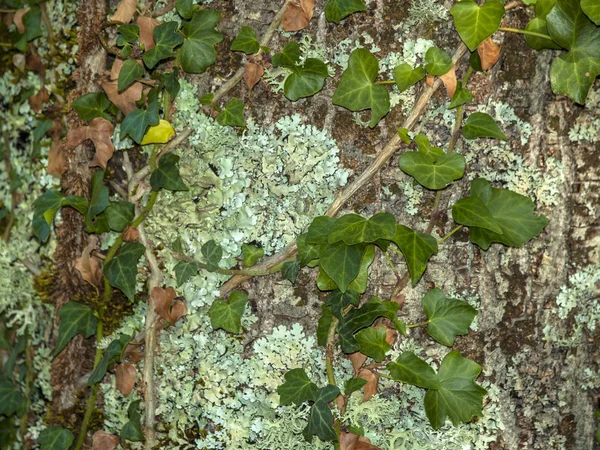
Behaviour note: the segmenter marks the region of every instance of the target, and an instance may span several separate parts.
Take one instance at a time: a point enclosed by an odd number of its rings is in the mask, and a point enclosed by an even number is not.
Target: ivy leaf
[[[175,132],[172,126],[167,120],[161,119],[157,125],[151,126],[145,134],[140,144],[142,145],[155,144],[160,144],[167,143],[173,136]]]
[[[366,109],[371,109],[371,116],[370,127],[373,128],[379,121],[383,117],[389,112],[390,107],[388,90],[384,86],[373,84],[376,78],[379,70],[379,65],[376,57],[365,49],[355,49],[349,57],[348,67],[343,73],[332,99],[333,104],[347,108],[352,111],[358,111]]]
[[[308,442],[312,442],[312,436],[315,435],[324,441],[337,441],[337,434],[333,427],[333,415],[328,403],[334,400],[340,394],[339,387],[332,385],[328,385],[316,391],[315,400],[310,410],[310,417],[307,425],[303,432],[305,438]]]
[[[366,243],[374,242],[380,239],[389,240],[393,239],[396,229],[396,219],[391,213],[378,213],[368,219],[356,214],[348,214],[341,217],[334,222],[329,232],[328,241],[331,245],[342,240],[347,245],[352,245],[365,242]]]
[[[73,433],[67,429],[59,427],[48,427],[41,431],[39,435],[38,440],[41,450],[69,450],[74,439]]]
[[[149,96],[149,101],[146,109],[137,109],[131,112],[126,116],[121,124],[120,138],[122,140],[129,134],[134,141],[139,144],[142,140],[149,126],[157,125],[160,121],[158,113],[159,106],[157,97],[153,95]]]
[[[445,154],[442,156],[433,156],[424,152],[419,151],[402,153],[399,158],[399,166],[401,170],[414,177],[419,184],[429,189],[436,190],[445,188],[455,180],[462,178],[466,164],[464,156],[454,153]]]
[[[296,282],[300,266],[298,261],[286,261],[283,265],[281,270],[283,277],[289,281],[293,284]]]
[[[461,38],[468,47],[471,52],[475,51],[479,44],[494,33],[498,28],[505,13],[503,1],[499,0],[489,0],[480,7],[475,1],[469,0],[464,0],[457,3],[451,8],[450,12],[454,19],[454,24]]]
[[[440,386],[438,389],[429,389],[425,396],[424,403],[427,416],[433,428],[438,429],[442,427],[448,417],[454,425],[471,421],[473,417],[481,415],[483,399],[487,391],[478,385],[474,381],[481,372],[481,367],[475,362],[463,357],[458,351],[452,351],[442,360],[438,374]]]
[[[178,31],[179,24],[174,21],[163,23],[153,28],[153,35],[155,43],[155,46],[145,52],[142,58],[147,67],[151,69],[160,61],[174,56],[174,48],[183,43],[183,37]]]
[[[342,311],[350,305],[358,306],[359,302],[359,296],[357,292],[349,289],[345,292],[341,292],[340,290],[336,290],[328,295],[326,299],[325,304],[330,307],[331,311],[336,318],[342,321]]]
[[[409,145],[412,141],[408,133],[409,132],[408,128],[402,128],[398,129],[398,134],[401,139],[405,144]]]
[[[120,359],[125,348],[131,340],[131,337],[126,335],[121,335],[118,339],[113,340],[106,349],[101,359],[94,369],[88,380],[88,386],[92,386],[102,381],[110,365]]]
[[[548,14],[552,9],[557,1],[555,0],[542,0],[536,2],[534,8],[536,17],[529,22],[524,30],[543,34],[545,35],[549,35],[546,18]],[[552,40],[551,40],[529,35],[525,35],[524,37],[529,46],[537,50],[548,49],[560,49],[561,47]]]
[[[244,267],[250,267],[255,265],[258,261],[258,260],[264,256],[264,250],[260,247],[250,244],[242,244],[242,248],[243,264]]]
[[[377,362],[381,362],[385,357],[386,352],[390,350],[391,348],[390,344],[386,341],[386,327],[370,327],[360,330],[355,336],[360,346],[360,352],[372,358]]]
[[[404,63],[394,68],[394,79],[396,84],[401,92],[405,91],[405,90],[422,79],[426,76],[426,70],[422,67],[413,68],[410,64]]]
[[[34,213],[32,223],[34,234],[43,242],[47,241],[50,233],[50,227],[58,210],[64,206],[71,206],[82,214],[86,214],[88,202],[85,198],[77,196],[64,196],[59,192],[55,190],[49,190],[36,199],[33,204],[34,208]]]
[[[180,89],[180,84],[178,79],[179,75],[179,70],[175,67],[174,70],[170,72],[163,73],[160,78],[161,80],[161,86],[166,90],[169,95],[171,100],[175,99]]]
[[[178,13],[181,17],[185,19],[189,19],[192,17],[194,0],[175,0],[175,6]]]
[[[600,28],[596,27],[583,12],[577,0],[557,0],[555,5],[546,18],[548,31],[553,40],[562,47],[568,49],[569,51],[553,60],[550,75],[553,92],[566,95],[579,104],[584,104],[589,90],[600,73]]]
[[[241,327],[241,319],[248,301],[248,296],[244,293],[240,291],[235,291],[230,294],[229,302],[219,299],[215,300],[212,304],[208,312],[213,329],[217,329],[221,328],[231,333],[239,334]]]
[[[328,0],[325,9],[326,20],[338,24],[343,19],[349,15],[361,11],[366,11],[366,7],[362,0]]]
[[[125,229],[131,222],[134,218],[135,214],[135,207],[133,203],[126,201],[118,201],[114,202],[110,202],[105,212],[106,219],[111,230],[118,232],[123,232]]]
[[[360,270],[361,261],[366,247],[362,244],[349,246],[342,243],[336,243],[334,244],[323,244],[320,251],[320,258],[319,262],[320,266],[325,272],[336,284],[341,291],[345,292],[349,285],[357,276]]]
[[[14,418],[9,416],[2,419],[0,419],[0,442],[5,443],[8,447],[6,448],[11,448],[16,439],[17,428],[14,423]]]
[[[138,410],[141,400],[137,400],[131,402],[128,408],[128,415],[129,421],[125,424],[121,430],[120,435],[121,439],[134,442],[140,442],[145,440],[144,435],[142,429],[141,420],[141,416]]]
[[[0,381],[0,415],[11,416],[16,413],[22,411],[26,406],[27,402],[25,397],[10,381],[6,380],[4,381]]]
[[[363,386],[367,384],[367,380],[366,380],[362,378],[352,378],[344,382],[344,393],[347,397],[348,396],[354,392],[360,390]]]
[[[144,67],[133,59],[127,59],[123,64],[118,76],[118,91],[122,91],[125,89],[138,79],[142,77],[145,72]]]
[[[539,234],[548,223],[548,219],[544,215],[537,216],[533,215],[534,205],[529,198],[506,189],[500,189],[492,188],[487,180],[480,178],[473,181],[471,185],[470,197],[477,197],[483,202],[502,231],[502,234],[478,227],[468,227],[471,241],[480,246],[483,250],[487,250],[492,242],[496,242],[513,247],[520,247],[528,241]]]
[[[449,347],[453,345],[457,335],[464,335],[468,333],[469,327],[478,311],[465,301],[446,298],[440,289],[434,288],[426,293],[422,300],[423,309],[429,320],[428,322],[427,333],[438,342]]]
[[[317,260],[319,257],[319,245],[306,243],[307,233],[303,233],[305,234],[300,235],[296,240],[298,250],[298,254],[300,266],[305,266],[313,261]]]
[[[121,290],[130,301],[134,301],[137,271],[137,264],[139,259],[145,252],[145,246],[137,242],[130,242],[122,245],[118,254],[103,266],[103,273],[107,278],[111,286],[115,287]]]
[[[318,390],[318,386],[310,381],[304,369],[300,368],[289,370],[284,376],[285,382],[276,389],[280,397],[280,405],[289,405],[293,403],[298,406],[307,401],[313,401],[315,398]]]
[[[172,191],[187,191],[188,189],[181,177],[177,165],[180,157],[172,153],[168,153],[161,157],[158,163],[158,167],[151,173],[150,182],[153,190],[157,191],[163,188]]]
[[[215,271],[218,267],[218,265],[221,260],[223,252],[221,246],[217,244],[214,240],[209,240],[202,246],[201,251],[206,261],[206,269],[211,272]]]
[[[592,21],[598,26],[600,26],[600,3],[597,2],[597,0],[581,0],[580,5],[583,11],[588,17]]]
[[[463,87],[462,82],[458,81],[456,90],[454,94],[448,107],[450,109],[452,109],[465,104],[472,101],[472,95],[470,91]]]
[[[348,286],[348,290],[353,290],[360,294],[365,293],[368,281],[368,270],[371,264],[373,263],[375,254],[375,245],[367,245],[361,260],[358,274],[351,282]],[[317,279],[317,285],[320,290],[325,291],[338,289],[337,283],[333,280],[321,269]]]
[[[92,174],[91,183],[91,193],[89,206],[85,216],[86,231],[89,232],[101,233],[107,231],[106,226],[105,217],[99,220],[96,220],[99,215],[109,206],[109,190],[103,183],[105,174],[104,171],[97,171]]]
[[[19,51],[24,52],[27,50],[27,43],[30,42],[38,37],[42,36],[41,21],[41,10],[38,6],[34,6],[22,16],[22,21],[24,28],[24,32],[19,37],[14,45]]]
[[[220,13],[212,9],[202,9],[193,12],[191,20],[184,22],[182,29],[182,34],[186,37],[185,41],[178,51],[178,58],[184,71],[188,73],[202,73],[211,65],[216,61],[216,52],[214,45],[223,40],[223,34],[215,30],[215,28],[220,19]]]
[[[446,74],[452,67],[452,57],[446,52],[436,47],[432,47],[427,50],[425,57],[425,70],[431,75],[438,76]]]
[[[428,363],[416,356],[413,352],[408,351],[402,353],[396,362],[390,362],[386,366],[391,376],[394,380],[428,389],[438,389],[440,386],[438,376]]]
[[[305,235],[306,243],[313,244],[323,244],[328,242],[328,236],[332,227],[336,221],[336,219],[328,216],[318,216],[313,219]]]
[[[467,139],[472,139],[484,137],[496,138],[503,140],[507,140],[507,138],[491,116],[487,114],[479,112],[475,112],[468,117],[462,129],[463,136]]]
[[[226,104],[223,110],[217,115],[216,119],[219,124],[223,126],[232,126],[245,127],[245,121],[243,109],[245,104],[240,100],[236,98],[231,98]]]
[[[371,297],[368,302],[359,308],[349,311],[338,326],[338,330],[341,346],[344,353],[352,353],[360,350],[360,345],[354,335],[358,331],[369,326],[379,317],[385,317],[393,321],[397,320],[396,313],[399,306],[397,303],[389,301],[381,302],[379,298],[375,297]]]
[[[139,38],[140,29],[137,25],[133,24],[122,24],[116,29],[119,34],[116,44],[120,47],[124,46],[126,43],[133,44],[137,42]]]
[[[233,41],[231,45],[231,51],[240,51],[248,55],[252,54],[256,54],[260,48],[260,44],[257,38],[255,31],[250,27],[246,26],[242,26],[241,30]]]
[[[174,270],[176,277],[177,283],[177,287],[181,286],[185,282],[198,273],[198,265],[193,262],[180,261],[175,265]]]
[[[101,117],[111,122],[112,118],[106,111],[111,107],[112,104],[106,95],[102,92],[86,94],[80,97],[72,103],[72,107],[77,111],[82,120],[90,121],[97,117]]]
[[[498,234],[503,234],[502,229],[498,224],[482,199],[478,197],[470,196],[459,200],[452,206],[452,213],[453,217],[456,222],[469,227],[475,227],[484,228]]]
[[[97,319],[94,314],[94,311],[89,306],[73,301],[69,301],[60,309],[59,314],[61,319],[60,324],[56,348],[54,352],[55,356],[59,354],[72,338],[77,334],[83,334],[84,338],[88,338],[96,332]]]
[[[428,234],[416,232],[403,225],[397,225],[397,230],[393,241],[400,249],[405,257],[408,268],[411,275],[411,279],[413,287],[418,282],[426,268],[428,261],[432,255],[437,253],[438,248],[436,239],[432,236]]]
[[[284,47],[282,51],[272,56],[272,64],[276,67],[284,67],[292,70],[296,67],[296,63],[300,61],[300,56],[299,43],[295,41],[289,41]]]
[[[307,58],[303,65],[297,65],[292,68],[292,73],[286,79],[284,85],[284,93],[287,98],[292,101],[297,101],[298,99],[311,96],[320,91],[323,87],[325,79],[329,76],[327,68],[323,61],[315,58]]]

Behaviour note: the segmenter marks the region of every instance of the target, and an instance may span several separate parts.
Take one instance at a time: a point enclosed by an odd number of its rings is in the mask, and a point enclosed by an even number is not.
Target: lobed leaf
[[[393,242],[397,245],[404,255],[411,277],[413,287],[419,280],[427,267],[427,263],[431,256],[438,252],[437,242],[433,236],[424,233],[416,232],[403,225],[397,225],[397,230]]]
[[[217,122],[221,125],[226,126],[232,126],[245,127],[245,121],[243,109],[244,109],[244,103],[240,100],[236,98],[231,98],[226,104],[223,110],[219,112],[216,118]]]
[[[369,243],[374,242],[380,239],[389,240],[393,239],[396,229],[396,219],[391,213],[378,213],[368,219],[355,214],[347,214],[337,219],[330,228],[328,236],[328,243],[333,244],[342,240],[347,245],[352,245],[362,243]]]
[[[122,91],[128,87],[134,82],[138,79],[142,77],[145,72],[144,67],[136,61],[132,59],[127,59],[123,64],[119,72],[118,79],[118,91]]]
[[[248,300],[248,296],[244,293],[240,291],[235,291],[230,294],[229,302],[219,299],[215,300],[212,304],[208,312],[213,329],[217,329],[221,328],[231,333],[239,333],[241,329],[241,319],[245,310]]]
[[[175,266],[174,270],[177,282],[177,287],[179,287],[193,276],[195,276],[198,272],[198,265],[194,262],[179,261]]]
[[[111,115],[107,113],[112,104],[104,92],[96,92],[83,95],[74,101],[71,105],[77,112],[83,121],[90,121],[97,117],[101,117],[107,120],[112,120]]]
[[[464,0],[457,3],[451,8],[450,12],[454,19],[454,24],[462,40],[473,53],[479,44],[494,33],[498,28],[505,13],[504,4],[502,0],[489,0],[480,6],[474,0]]]
[[[453,345],[457,335],[464,335],[468,333],[469,327],[477,313],[477,310],[464,301],[456,299],[447,299],[439,288],[434,288],[426,293],[422,300],[423,309],[429,320],[427,330],[428,334],[438,342],[449,347]]]
[[[172,191],[187,191],[188,189],[181,177],[177,165],[180,157],[172,153],[167,153],[161,157],[158,163],[158,167],[151,172],[150,183],[153,190],[157,191],[163,188]]]
[[[293,403],[298,406],[307,401],[311,401],[315,400],[318,389],[317,385],[310,381],[304,369],[300,368],[289,370],[284,376],[285,382],[276,389],[280,397],[280,405],[289,405]]]
[[[452,57],[446,52],[436,47],[432,47],[427,50],[425,57],[425,69],[430,75],[439,76],[443,75],[450,71],[452,67]]]
[[[212,272],[216,270],[221,259],[223,254],[222,247],[213,240],[212,239],[203,244],[201,251],[206,261],[207,270]]]
[[[404,63],[394,68],[394,80],[400,92],[402,92],[425,77],[426,75],[426,70],[422,67],[413,68],[409,63]]]
[[[342,292],[345,292],[350,284],[359,274],[362,258],[365,251],[365,245],[360,244],[348,246],[343,243],[339,242],[334,244],[324,244],[321,246],[319,262],[320,266],[324,271],[335,283]]]
[[[260,48],[260,44],[257,38],[255,31],[250,27],[246,26],[242,26],[241,30],[233,41],[231,45],[231,51],[240,51],[248,55],[252,54],[256,54]]]
[[[74,439],[74,435],[70,430],[60,427],[47,427],[39,433],[38,441],[41,450],[69,450]]]
[[[88,306],[71,300],[67,303],[59,310],[60,322],[59,330],[56,347],[54,353],[56,357],[75,335],[81,334],[87,339],[96,332],[97,318],[95,317],[93,309]]]
[[[24,395],[8,380],[0,381],[0,414],[9,417],[18,412],[22,411],[27,406],[27,401]]]
[[[354,12],[366,11],[366,6],[362,0],[328,0],[328,1],[325,7],[325,14],[328,21],[338,24],[343,19]]]
[[[385,355],[391,348],[390,344],[386,341],[387,332],[385,327],[371,327],[360,330],[355,336],[360,346],[360,352],[372,358],[377,362],[381,362],[385,359]]]
[[[503,140],[507,140],[507,138],[492,117],[487,114],[479,112],[475,112],[468,117],[463,126],[462,131],[463,136],[467,139],[472,139],[484,137],[495,138]]]
[[[122,245],[118,254],[105,264],[103,268],[103,272],[109,282],[110,285],[121,290],[130,301],[134,301],[135,293],[137,270],[137,264],[139,259],[145,252],[145,246],[137,242],[130,242]]]
[[[329,402],[333,401],[340,393],[339,388],[333,385],[328,385],[319,389],[315,394],[315,400],[310,410],[310,417],[307,425],[303,432],[305,439],[310,443],[314,435],[318,436],[321,440],[326,441],[330,440],[337,441],[337,434],[333,426],[333,415],[329,406]]]
[[[94,369],[88,380],[88,385],[92,386],[102,381],[110,365],[120,360],[124,350],[131,340],[131,337],[126,335],[121,335],[118,339],[113,340],[105,350],[101,359]]]
[[[178,58],[184,71],[188,73],[202,73],[211,65],[216,61],[216,52],[214,45],[223,40],[223,34],[215,30],[215,28],[220,19],[220,13],[212,9],[202,9],[193,12],[191,20],[184,23],[181,31],[185,37],[185,41],[178,51]]]
[[[399,165],[400,169],[412,176],[423,186],[429,189],[436,190],[445,188],[455,180],[462,178],[466,164],[465,159],[462,155],[454,153],[445,154],[442,156],[433,156],[424,152],[418,151],[403,153],[399,158]]]
[[[129,421],[125,424],[121,430],[120,434],[120,438],[125,441],[140,442],[144,441],[145,439],[141,423],[141,416],[138,410],[141,400],[137,400],[131,402],[128,408],[128,417]]]
[[[183,37],[178,31],[179,24],[175,21],[171,21],[160,24],[153,29],[153,34],[155,45],[149,50],[145,52],[142,58],[147,67],[151,69],[155,67],[162,60],[175,56],[174,48],[182,44],[184,39]],[[118,90],[122,90],[120,86]]]

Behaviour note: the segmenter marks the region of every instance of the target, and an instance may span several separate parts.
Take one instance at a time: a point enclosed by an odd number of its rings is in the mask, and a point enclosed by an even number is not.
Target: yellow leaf
[[[172,126],[168,121],[164,120],[160,120],[159,124],[155,126],[150,127],[146,134],[141,142],[141,145],[152,144],[160,144],[168,142],[174,134],[174,130]]]

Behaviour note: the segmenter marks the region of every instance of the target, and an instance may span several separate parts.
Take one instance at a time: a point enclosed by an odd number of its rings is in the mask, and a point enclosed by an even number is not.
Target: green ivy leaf
[[[140,64],[134,60],[129,59],[124,62],[122,67],[119,73],[118,80],[118,91],[121,91],[125,89],[138,79],[142,77],[145,72],[144,67]]]
[[[6,380],[4,381],[0,381],[0,415],[12,416],[12,415],[25,409],[27,402],[25,396],[20,391],[16,389],[12,382]]]
[[[529,22],[524,30],[528,31],[549,35],[547,26],[546,17],[556,3],[556,0],[542,0],[536,2],[534,8],[536,17]],[[524,37],[529,46],[537,50],[548,49],[560,49],[561,47],[552,40],[551,40],[529,35],[524,35]]]
[[[111,201],[105,211],[106,220],[111,230],[122,233],[135,217],[135,207],[133,203],[126,201],[117,201],[113,202]]]
[[[365,49],[355,49],[349,57],[348,67],[343,73],[339,83],[332,99],[333,103],[353,111],[358,111],[366,109],[371,109],[371,116],[370,127],[373,128],[389,111],[390,107],[388,90],[384,86],[373,84],[376,78],[379,70],[379,65],[376,57]]]
[[[349,285],[357,276],[360,270],[361,260],[365,250],[365,246],[361,244],[349,246],[342,243],[336,243],[334,244],[322,244],[320,251],[320,257],[319,262],[320,266],[325,272],[336,284],[341,291],[345,292]]]
[[[298,261],[286,261],[283,265],[281,270],[283,277],[289,281],[293,284],[296,282],[300,266]]]
[[[264,256],[264,250],[260,247],[250,244],[242,244],[242,248],[243,266],[248,267],[254,266],[258,261],[260,259]]]
[[[244,109],[244,103],[240,100],[236,98],[231,98],[226,104],[223,110],[218,113],[216,119],[219,124],[223,126],[232,126],[245,127],[245,121],[243,109]]]
[[[177,165],[180,157],[172,153],[167,153],[161,157],[158,163],[158,167],[151,173],[150,182],[153,190],[157,191],[163,188],[172,191],[187,191],[188,189],[181,177]]]
[[[34,234],[43,242],[47,241],[50,233],[50,227],[58,210],[64,206],[71,206],[84,215],[87,210],[87,200],[78,196],[64,196],[59,192],[55,190],[48,190],[34,201],[34,213],[32,223]]]
[[[487,207],[483,200],[478,197],[470,196],[459,200],[452,206],[452,214],[455,221],[460,224],[470,227],[477,227],[486,229],[498,234],[503,234],[502,229],[496,221],[494,217]]]
[[[34,6],[22,16],[22,20],[25,30],[22,35],[18,35],[19,39],[15,42],[15,46],[19,51],[24,52],[27,50],[27,43],[30,42],[38,37],[42,36],[41,21],[41,10],[38,6]]]
[[[281,52],[275,54],[272,58],[272,62],[273,66],[278,67],[284,67],[292,70],[296,67],[296,63],[300,61],[300,54],[299,43],[295,41],[291,41],[286,44]]]
[[[303,432],[304,437],[308,442],[312,442],[312,437],[315,435],[324,441],[337,441],[337,434],[333,427],[333,415],[329,406],[329,402],[333,401],[340,393],[339,388],[333,385],[328,385],[316,391],[315,400],[310,410],[310,417],[307,425]]]
[[[467,139],[472,139],[484,137],[495,138],[503,140],[507,140],[507,138],[491,116],[487,114],[479,112],[475,112],[470,115],[463,126],[462,131],[463,136]]]
[[[352,378],[344,382],[344,393],[347,397],[348,396],[354,392],[360,390],[363,386],[367,384],[367,380],[360,378]]]
[[[289,370],[284,376],[285,382],[276,389],[280,397],[280,405],[289,405],[293,403],[298,406],[307,401],[313,401],[315,398],[318,390],[318,386],[310,381],[304,369],[300,368]]]
[[[338,24],[343,19],[349,15],[361,11],[366,11],[366,7],[362,0],[328,0],[325,9],[326,20]]]
[[[185,19],[189,19],[192,17],[194,0],[175,0],[175,6],[178,13],[181,17]]]
[[[412,141],[408,133],[410,133],[409,132],[408,128],[399,128],[398,130],[398,134],[401,139],[404,143],[408,145],[411,144]]]
[[[426,72],[424,68],[419,66],[413,69],[411,65],[407,63],[403,63],[394,69],[394,80],[401,93],[422,79],[426,76]]]
[[[434,288],[426,293],[422,300],[423,309],[429,320],[428,322],[427,333],[438,342],[449,347],[453,345],[457,335],[464,335],[468,333],[469,327],[478,311],[465,301],[446,298],[440,289]]]
[[[139,144],[142,140],[148,128],[148,127],[158,125],[160,120],[158,113],[159,106],[157,96],[155,93],[148,96],[148,105],[147,109],[137,109],[133,111],[126,116],[121,124],[120,139],[122,140],[129,134],[134,141]]]
[[[600,3],[596,0],[581,0],[580,6],[589,19],[594,22],[598,26],[600,26]]]
[[[106,349],[101,359],[94,369],[88,380],[88,385],[92,386],[102,381],[110,365],[115,362],[119,361],[124,350],[131,340],[131,337],[126,335],[122,335],[117,339],[113,340]]]
[[[142,58],[147,67],[151,69],[160,61],[175,56],[174,48],[183,43],[183,37],[178,31],[179,24],[174,21],[163,23],[154,28],[153,33],[155,44],[151,49],[145,52]]]
[[[135,293],[137,270],[137,264],[139,259],[145,252],[145,246],[137,242],[130,242],[122,245],[118,254],[103,266],[103,272],[111,286],[115,287],[121,290],[130,301],[134,301]]]
[[[411,277],[413,287],[419,280],[427,267],[427,263],[431,256],[437,253],[438,248],[436,239],[432,236],[428,234],[416,232],[403,225],[397,225],[397,231],[393,241],[401,250],[405,258]]]
[[[450,109],[452,109],[465,104],[472,101],[472,95],[470,91],[463,87],[462,82],[458,81],[456,90],[454,94],[448,107]]]
[[[8,449],[13,448],[14,443],[16,439],[16,434],[18,429],[14,423],[14,418],[10,416],[0,420],[0,442],[5,443]]]
[[[177,283],[177,287],[179,287],[193,276],[197,274],[199,269],[197,264],[193,262],[180,261],[175,265],[174,270],[176,277]]]
[[[248,55],[252,54],[256,54],[260,48],[260,44],[257,38],[255,31],[250,27],[246,26],[242,26],[241,30],[233,41],[231,45],[231,51],[240,51]]]
[[[23,334],[16,340],[13,346],[9,356],[4,365],[3,371],[0,371],[0,380],[2,380],[4,376],[12,380],[13,374],[13,370],[16,363],[18,357],[25,351],[27,346],[28,338],[27,334]]]
[[[73,442],[74,436],[70,430],[59,427],[48,427],[41,431],[39,435],[38,440],[41,450],[68,450]]]
[[[446,52],[436,47],[432,47],[427,50],[425,57],[425,70],[431,75],[438,76],[446,74],[452,67],[452,57]]]
[[[85,216],[86,231],[100,233],[107,231],[102,225],[106,223],[105,217],[98,221],[96,219],[102,212],[106,210],[109,204],[109,190],[103,183],[105,174],[104,171],[97,171],[92,174],[91,183],[91,193],[89,206]]]
[[[305,266],[313,261],[317,260],[319,257],[319,248],[320,248],[318,244],[311,244],[306,242],[307,233],[303,233],[305,234],[300,235],[296,240],[298,250],[298,254],[300,266]]]
[[[186,37],[185,41],[178,51],[178,58],[184,71],[188,73],[202,73],[211,65],[216,61],[216,52],[214,45],[223,40],[223,34],[215,30],[215,28],[220,19],[220,13],[212,9],[202,9],[193,12],[191,20],[184,22],[182,29],[182,34]]]
[[[329,307],[334,316],[340,320],[342,320],[342,311],[350,305],[359,306],[359,296],[357,292],[349,289],[345,292],[341,292],[340,290],[336,290],[330,293],[326,299],[325,304]]]
[[[336,221],[336,219],[332,217],[326,216],[318,216],[313,219],[306,233],[305,239],[306,243],[311,244],[323,244],[328,242],[328,237],[331,229]]]
[[[292,68],[292,72],[286,79],[284,85],[284,93],[287,98],[292,101],[297,101],[298,99],[311,96],[320,91],[323,87],[325,79],[329,76],[327,68],[323,61],[313,58],[307,58],[303,65],[297,65]]]
[[[31,158],[34,159],[40,155],[40,143],[41,139],[45,136],[47,132],[51,130],[54,121],[47,119],[40,119],[38,123],[34,130],[33,135],[33,139],[32,146],[33,148]],[[13,182],[14,180],[12,175],[14,168],[9,176],[11,179],[11,192],[15,192],[16,186]],[[20,184],[20,180],[17,177],[17,180]]]
[[[361,306],[360,308],[349,311],[338,326],[338,332],[342,349],[344,353],[352,353],[360,350],[360,345],[354,335],[360,330],[369,326],[379,317],[385,317],[393,321],[397,321],[396,313],[399,306],[397,303],[389,301],[381,302],[379,298],[375,297],[371,297],[368,302]]]
[[[141,416],[138,410],[141,400],[137,400],[131,402],[128,408],[128,417],[129,421],[125,424],[121,430],[120,434],[120,438],[125,441],[125,440],[135,442],[141,442],[145,440],[142,428],[141,421]]]
[[[139,34],[140,30],[138,26],[134,24],[122,24],[116,29],[119,34],[116,44],[120,47],[124,46],[126,43],[133,44],[137,42],[139,38]]]
[[[112,122],[112,117],[106,112],[111,106],[112,104],[106,95],[101,92],[86,94],[80,97],[72,103],[72,107],[77,111],[82,120],[90,121],[97,117],[101,117]]]
[[[550,75],[553,92],[566,95],[579,104],[584,104],[589,90],[600,73],[600,28],[596,27],[582,11],[578,0],[557,0],[555,5],[546,18],[549,34],[556,43],[570,51],[553,60]]]
[[[529,198],[509,190],[492,188],[487,180],[480,178],[473,181],[471,185],[470,197],[477,197],[483,202],[502,231],[502,234],[478,227],[469,227],[470,240],[486,251],[492,242],[496,242],[513,247],[520,247],[528,241],[539,234],[548,223],[548,219],[544,215],[537,216],[533,215],[534,205]]]
[[[325,305],[321,305],[322,313],[318,321],[317,330],[317,343],[321,346],[326,347],[328,336],[333,319],[333,315],[330,308]]]
[[[487,391],[478,385],[474,381],[481,372],[481,367],[475,362],[463,357],[458,351],[452,351],[442,360],[438,374],[440,386],[438,389],[429,389],[425,396],[424,403],[427,416],[433,428],[438,429],[442,427],[448,417],[454,425],[471,421],[473,417],[480,416],[482,412],[483,397],[486,395]]]
[[[368,281],[368,270],[371,264],[373,263],[375,254],[375,245],[367,245],[361,260],[358,274],[351,282],[348,286],[348,290],[353,290],[360,294],[365,293]],[[322,270],[320,270],[317,280],[317,285],[320,290],[325,291],[338,289],[337,283],[333,280]]]
[[[178,79],[179,75],[179,71],[178,68],[174,68],[174,70],[170,72],[163,73],[160,78],[162,87],[166,90],[169,95],[171,100],[175,99],[180,89],[180,84]]]
[[[445,154],[442,156],[433,156],[424,152],[418,151],[402,153],[399,158],[399,166],[401,170],[414,177],[419,184],[429,189],[436,190],[445,188],[455,180],[462,178],[465,169],[466,163],[464,156],[454,153]]]
[[[327,241],[331,244],[342,241],[347,245],[352,245],[362,243],[369,243],[374,242],[380,239],[390,240],[394,237],[396,229],[396,219],[391,213],[378,213],[368,219],[356,214],[347,214],[341,217],[334,222],[330,230]]]
[[[68,301],[59,311],[60,319],[60,324],[56,348],[54,352],[55,356],[59,354],[62,350],[75,335],[79,334],[83,334],[86,339],[92,336],[96,331],[97,320],[94,314],[93,309],[86,305],[73,301]]]
[[[360,330],[355,336],[360,346],[360,352],[372,358],[377,362],[381,362],[385,357],[386,352],[390,350],[391,348],[390,344],[386,342],[386,335],[387,333],[385,327],[371,327]]]
[[[479,44],[494,33],[498,28],[505,13],[504,4],[502,0],[489,0],[480,7],[475,1],[469,0],[464,0],[457,3],[451,8],[450,12],[454,19],[454,24],[461,38],[468,47],[471,52],[475,51]]]
[[[228,332],[238,334],[241,329],[241,319],[245,310],[246,305],[248,301],[248,296],[244,293],[240,291],[235,291],[230,294],[229,302],[219,299],[215,300],[212,304],[208,312],[213,329],[217,329],[221,328]]]
[[[223,252],[222,247],[213,240],[210,240],[202,245],[201,251],[206,261],[206,269],[211,272],[213,272],[218,269],[218,265],[221,260]]]
[[[390,362],[386,366],[391,376],[394,380],[424,388],[429,389],[439,389],[440,385],[438,376],[428,363],[416,356],[413,352],[408,351],[402,353],[396,362]]]

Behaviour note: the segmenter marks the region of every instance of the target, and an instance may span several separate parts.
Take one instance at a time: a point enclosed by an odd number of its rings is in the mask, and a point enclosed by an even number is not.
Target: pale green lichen
[[[571,142],[585,142],[594,143],[600,141],[600,89],[590,91],[586,100],[585,109],[579,113],[572,128],[569,131],[569,138]]]

